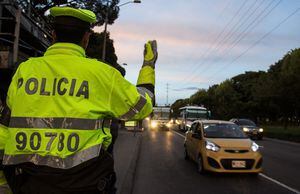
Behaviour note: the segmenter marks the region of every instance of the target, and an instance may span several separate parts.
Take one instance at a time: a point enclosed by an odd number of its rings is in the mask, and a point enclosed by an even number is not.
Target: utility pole
[[[166,86],[166,96],[167,94],[166,99],[166,104],[168,107],[168,103],[169,91],[169,83],[167,83]]]

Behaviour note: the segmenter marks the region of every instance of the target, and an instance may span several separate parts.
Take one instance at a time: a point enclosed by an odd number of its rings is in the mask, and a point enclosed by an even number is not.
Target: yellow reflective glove
[[[145,44],[144,49],[144,58],[143,67],[146,66],[152,66],[150,67],[155,68],[155,64],[158,56],[157,49],[157,44],[156,40],[151,40],[153,41],[149,41]]]

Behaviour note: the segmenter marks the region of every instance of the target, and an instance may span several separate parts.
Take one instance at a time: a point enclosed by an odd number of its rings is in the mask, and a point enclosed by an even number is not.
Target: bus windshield
[[[159,109],[154,109],[153,111],[153,115],[152,119],[157,120],[168,120],[170,116],[170,112],[169,110]]]
[[[208,118],[208,114],[207,110],[193,109],[187,109],[187,118],[190,119],[206,119]]]

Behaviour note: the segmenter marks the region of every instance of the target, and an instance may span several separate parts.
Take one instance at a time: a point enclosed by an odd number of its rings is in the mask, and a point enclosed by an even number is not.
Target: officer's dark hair
[[[118,64],[114,65],[113,67],[119,71],[124,78],[126,74],[126,72],[125,68],[124,68]]]
[[[67,42],[71,43],[80,44],[85,33],[89,31],[90,31],[90,24],[79,19],[73,17],[65,16],[58,16],[60,17],[55,17],[53,25],[55,34],[56,34],[56,42]]]

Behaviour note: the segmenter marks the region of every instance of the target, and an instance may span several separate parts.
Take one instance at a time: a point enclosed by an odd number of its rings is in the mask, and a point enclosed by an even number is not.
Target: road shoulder
[[[274,138],[264,137],[264,139],[275,142],[280,143],[288,144],[291,145],[300,146],[300,143],[294,142],[283,140],[276,139]]]
[[[136,169],[137,164],[139,156],[140,149],[142,138],[142,134],[143,133],[139,132],[135,134],[132,132],[125,131],[121,131],[117,140],[118,144],[116,145],[115,162],[115,166],[117,177],[117,184],[116,182],[117,189],[117,193],[120,194],[127,194],[132,193],[133,188]]]

